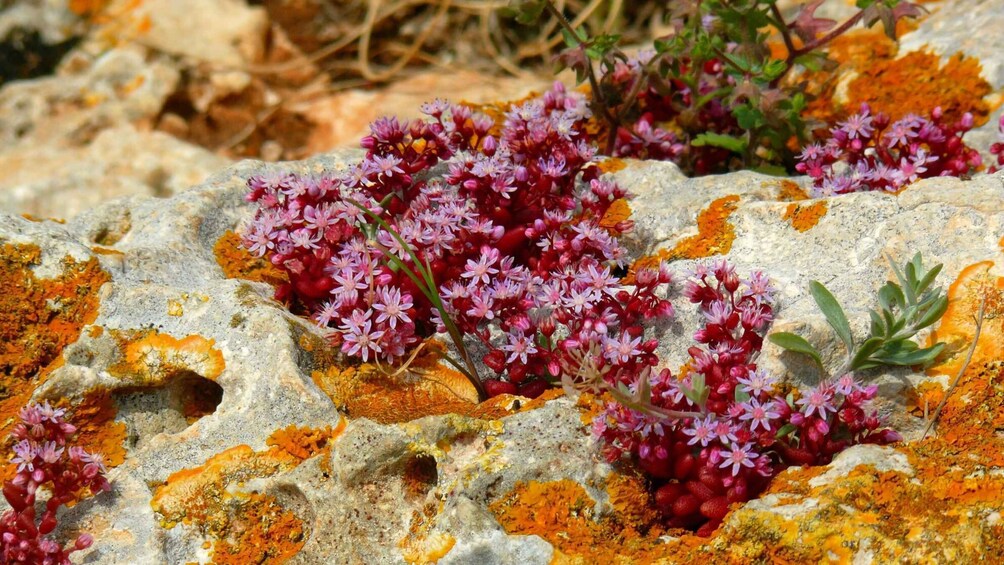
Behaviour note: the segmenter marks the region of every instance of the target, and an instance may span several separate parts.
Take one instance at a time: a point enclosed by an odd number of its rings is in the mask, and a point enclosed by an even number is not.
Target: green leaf
[[[697,373],[691,378],[691,386],[684,385],[680,385],[680,389],[689,400],[696,406],[703,407],[710,393],[710,389],[705,385],[705,378],[703,374]]]
[[[577,47],[581,42],[580,38],[575,34],[573,34],[568,30],[562,27],[560,31],[564,42],[567,47],[572,48]]]
[[[887,336],[885,324],[881,316],[876,311],[872,310],[869,313],[871,320],[871,325],[870,330],[872,336]]]
[[[928,327],[940,319],[946,311],[949,304],[948,298],[944,296],[938,298],[924,314],[914,324],[914,328],[918,330]]]
[[[775,439],[780,439],[790,434],[798,429],[794,424],[789,423],[779,428],[775,435]]]
[[[589,57],[594,60],[600,60],[616,47],[617,43],[620,39],[620,35],[613,35],[603,34],[595,37],[589,42],[589,46],[586,48],[586,52]]]
[[[885,364],[902,366],[925,365],[931,363],[943,350],[946,344],[940,343],[928,348],[911,350],[907,348],[900,350],[875,356],[875,359],[880,361]],[[908,341],[902,343],[914,343]]]
[[[776,332],[767,337],[773,343],[785,349],[807,355],[814,359],[819,366],[822,366],[822,359],[815,347],[802,337],[789,332]]]
[[[732,109],[732,113],[741,128],[748,130],[752,130],[765,124],[765,119],[763,113],[747,104],[741,104],[736,106]]]
[[[826,318],[828,322],[843,342],[848,352],[853,351],[853,340],[847,318],[839,304],[833,296],[822,284],[817,281],[811,281],[809,285],[810,291],[818,306]]]
[[[883,308],[891,311],[894,305],[902,309],[905,305],[905,297],[899,286],[891,282],[887,282],[879,291],[879,301]]]
[[[747,146],[747,142],[745,138],[736,137],[727,135],[710,132],[704,132],[695,137],[691,143],[693,146],[710,146],[722,148],[737,153],[743,153]]]
[[[764,79],[769,82],[782,75],[787,68],[787,66],[784,60],[774,59],[763,65],[762,72]]]
[[[812,72],[816,72],[822,69],[825,57],[822,53],[816,52],[811,52],[799,56],[794,59],[794,63],[803,67]]]
[[[884,342],[884,340],[880,337],[871,337],[862,344],[853,358],[850,367],[851,370],[855,370],[860,369],[862,365],[866,363],[871,355],[880,349]]]
[[[895,263],[890,256],[887,255],[887,259],[901,285],[902,289],[906,295],[908,305],[916,303],[916,296],[914,292],[914,286],[911,285],[901,269]]]
[[[907,277],[913,287],[916,289],[918,285],[920,273],[923,273],[922,255],[918,251],[907,266],[906,271]]]
[[[748,393],[737,386],[734,390],[734,398],[736,403],[742,403],[747,401],[750,399],[750,395]]]
[[[922,293],[927,290],[941,271],[943,266],[942,264],[938,264],[924,275],[919,282],[916,289],[918,293]]]

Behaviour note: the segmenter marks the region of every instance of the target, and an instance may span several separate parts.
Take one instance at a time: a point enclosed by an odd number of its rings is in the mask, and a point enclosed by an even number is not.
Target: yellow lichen
[[[335,428],[329,426],[321,429],[317,429],[293,426],[292,425],[274,432],[266,441],[266,445],[277,448],[297,458],[302,460],[330,449],[330,443],[344,431],[346,422],[343,417]]]
[[[52,279],[38,279],[32,269],[41,263],[42,251],[35,245],[2,244],[0,248],[0,287],[4,288],[0,300],[0,435],[6,437],[8,429],[16,420],[17,411],[29,401],[35,389],[53,369],[61,365],[63,348],[78,339],[84,326],[92,322],[98,315],[98,289],[111,278],[94,258],[81,262],[68,256],[63,261],[61,273]]]
[[[617,225],[628,220],[633,212],[625,199],[621,198],[613,201],[608,209],[599,222],[600,227],[610,230],[616,229]]]
[[[215,341],[194,334],[180,339],[154,331],[116,331],[112,332],[119,341],[122,352],[122,359],[109,369],[109,373],[120,378],[129,378],[132,385],[145,385],[156,386],[165,384],[180,374],[195,373],[209,380],[215,380],[224,370],[225,364],[222,352],[215,348]]]
[[[216,563],[281,563],[298,553],[309,536],[299,518],[278,504],[274,497],[253,492],[240,492],[239,487],[251,479],[268,477],[293,469],[304,460],[330,448],[330,441],[341,431],[342,425],[333,429],[313,430],[290,427],[272,435],[270,450],[256,453],[247,445],[236,446],[212,457],[202,465],[173,473],[164,484],[157,488],[151,501],[152,508],[162,516],[162,527],[169,528],[179,523],[197,528],[215,541],[213,558]]]
[[[612,173],[625,169],[628,163],[622,159],[614,157],[610,157],[599,162],[597,166],[602,173]]]
[[[802,232],[807,231],[816,225],[821,218],[826,214],[828,207],[827,201],[823,200],[818,200],[806,205],[792,203],[787,206],[783,219],[788,220],[797,231]]]
[[[792,202],[806,200],[810,198],[807,192],[798,184],[788,179],[780,179],[776,184],[778,190],[776,198],[781,201],[788,201]],[[762,186],[769,186],[766,182]]]
[[[419,355],[398,375],[393,374],[397,369],[365,364],[353,367],[330,366],[312,373],[313,380],[332,400],[341,411],[353,418],[364,417],[383,423],[405,422],[429,415],[452,413],[468,414],[477,404],[477,392],[464,375],[442,365],[441,357],[446,351],[437,341],[429,340]]]
[[[520,483],[509,493],[490,504],[489,508],[508,534],[538,535],[555,547],[554,563],[649,563],[671,556],[673,546],[662,542],[659,538],[663,531],[648,520],[655,514],[631,509],[626,513],[617,512],[626,500],[638,503],[644,502],[643,488],[637,491],[637,487],[617,478],[614,487],[614,515],[599,515],[595,510],[595,503],[582,486],[570,480]]]
[[[215,544],[212,558],[216,565],[276,564],[286,562],[299,552],[305,543],[307,535],[302,521],[292,512],[283,508],[273,497],[257,493],[253,493],[245,497],[238,497],[239,511],[232,516],[226,536]]]
[[[242,246],[240,236],[229,230],[214,244],[214,252],[217,262],[227,278],[236,278],[267,283],[276,286],[288,282],[288,278],[284,272],[267,260],[254,256]]]
[[[660,261],[669,262],[682,259],[693,259],[709,257],[715,255],[728,253],[736,236],[734,228],[728,219],[737,208],[740,198],[736,194],[715,199],[706,209],[701,211],[696,220],[698,231],[696,235],[685,238],[677,243],[672,249],[660,251],[654,255],[637,260],[632,266],[623,284],[633,284],[635,271],[644,268],[656,268]]]

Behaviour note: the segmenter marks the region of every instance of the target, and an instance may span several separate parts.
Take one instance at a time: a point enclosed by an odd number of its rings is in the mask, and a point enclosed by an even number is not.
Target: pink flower
[[[691,427],[684,428],[683,433],[692,437],[686,444],[693,445],[700,443],[702,447],[705,447],[717,437],[714,430],[714,415],[709,415],[702,419],[695,418],[692,423]]]
[[[738,417],[742,421],[751,421],[750,431],[756,431],[757,427],[762,427],[765,431],[769,431],[771,427],[770,421],[779,418],[779,413],[772,411],[773,401],[762,405],[756,398],[752,398],[748,401],[740,404],[744,412]]]
[[[751,444],[747,443],[740,447],[734,443],[730,451],[725,452],[725,457],[719,466],[720,468],[733,467],[731,472],[733,476],[738,475],[740,467],[746,467],[750,468],[754,467],[754,460],[760,457],[752,449]]]
[[[370,353],[380,353],[382,349],[378,342],[383,335],[385,331],[372,331],[372,321],[367,320],[361,328],[356,331],[351,330],[343,332],[343,344],[342,349],[346,354],[359,356],[364,362],[368,361]]]
[[[484,284],[489,284],[490,280],[489,275],[493,275],[499,273],[498,269],[492,266],[499,260],[499,251],[493,248],[483,247],[478,261],[468,260],[466,266],[466,270],[460,275],[464,278],[471,278],[473,283],[479,280]]]
[[[393,287],[384,287],[376,290],[377,300],[372,306],[374,310],[380,312],[376,319],[376,323],[381,323],[386,321],[391,328],[396,328],[398,321],[406,323],[413,322],[406,311],[413,307],[412,297],[408,294],[402,294],[399,288]]]
[[[828,412],[834,413],[836,410],[832,403],[833,393],[832,389],[828,387],[817,387],[812,389],[803,397],[796,402],[802,406],[806,417],[810,417],[817,411],[819,418],[825,419]]]

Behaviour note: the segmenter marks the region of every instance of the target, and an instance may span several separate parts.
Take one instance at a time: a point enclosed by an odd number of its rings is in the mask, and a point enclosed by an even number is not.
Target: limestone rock
[[[828,468],[793,469],[780,476],[765,498],[734,509],[718,534],[707,540],[602,537],[631,520],[653,520],[643,485],[617,491],[621,477],[604,462],[588,432],[588,400],[513,401],[481,413],[437,415],[396,423],[342,416],[321,382],[326,374],[336,379],[366,378],[346,370],[315,327],[274,301],[269,283],[226,278],[220,243],[253,212],[242,198],[247,176],[280,169],[302,172],[345,168],[359,153],[345,152],[287,164],[240,163],[169,199],[135,197],[109,202],[61,224],[2,216],[0,244],[35,245],[42,251],[34,276],[47,281],[68,268],[64,257],[97,261],[110,280],[92,291],[99,305],[29,394],[37,399],[67,399],[83,413],[89,442],[110,452],[112,492],[84,501],[62,515],[61,532],[92,531],[97,542],[76,558],[88,563],[208,562],[213,555],[289,558],[295,563],[360,562],[539,563],[625,545],[637,561],[693,562],[709,558],[761,558],[771,552],[813,560],[827,535],[854,545],[836,557],[928,557],[940,550],[929,510],[910,508],[910,519],[923,543],[914,549],[872,519],[896,506],[899,495],[920,496],[931,509],[961,478],[941,484],[921,443],[899,448],[856,447],[842,454]],[[671,268],[679,275],[706,255],[725,254],[743,273],[762,268],[779,288],[780,306],[774,329],[796,329],[820,345],[831,366],[841,354],[807,292],[808,280],[822,280],[843,303],[859,336],[875,290],[891,275],[884,254],[901,259],[921,250],[929,263],[944,262],[943,284],[954,280],[967,264],[999,257],[1004,215],[1002,176],[982,176],[970,181],[935,179],[918,183],[899,195],[864,193],[822,200],[801,200],[796,182],[747,173],[687,180],[670,163],[630,163],[614,177],[639,196],[632,203],[639,233],[632,245],[637,253],[662,247],[679,253]],[[866,376],[880,380],[885,411],[907,432],[920,421],[905,410],[907,385],[928,378],[906,369]],[[679,367],[698,317],[677,293],[678,319],[665,329],[662,354],[668,367]],[[991,501],[975,503],[973,522],[953,522],[947,531],[970,544],[957,555],[968,557],[988,551]],[[807,365],[768,345],[759,363],[796,381],[813,381]],[[881,487],[886,493],[875,508],[847,495]]]
[[[81,53],[74,54],[57,75],[5,85],[0,94],[0,210],[44,217],[67,218],[116,196],[133,195],[168,196],[200,182],[227,164],[227,160],[161,133],[149,132],[150,124],[176,86],[179,71],[164,62],[148,61],[144,49],[124,46],[92,59]]]

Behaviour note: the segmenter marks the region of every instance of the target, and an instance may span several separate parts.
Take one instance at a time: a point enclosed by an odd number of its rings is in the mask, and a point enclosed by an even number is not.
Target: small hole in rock
[[[118,419],[127,426],[128,445],[132,449],[141,448],[153,437],[161,433],[171,434],[180,433],[201,418],[213,413],[222,401],[223,389],[218,384],[191,371],[179,371],[164,385],[156,387],[135,387],[116,391],[115,396],[119,411]]]
[[[406,496],[410,498],[424,498],[438,483],[438,472],[435,458],[426,454],[420,454],[405,460],[403,480]]]

